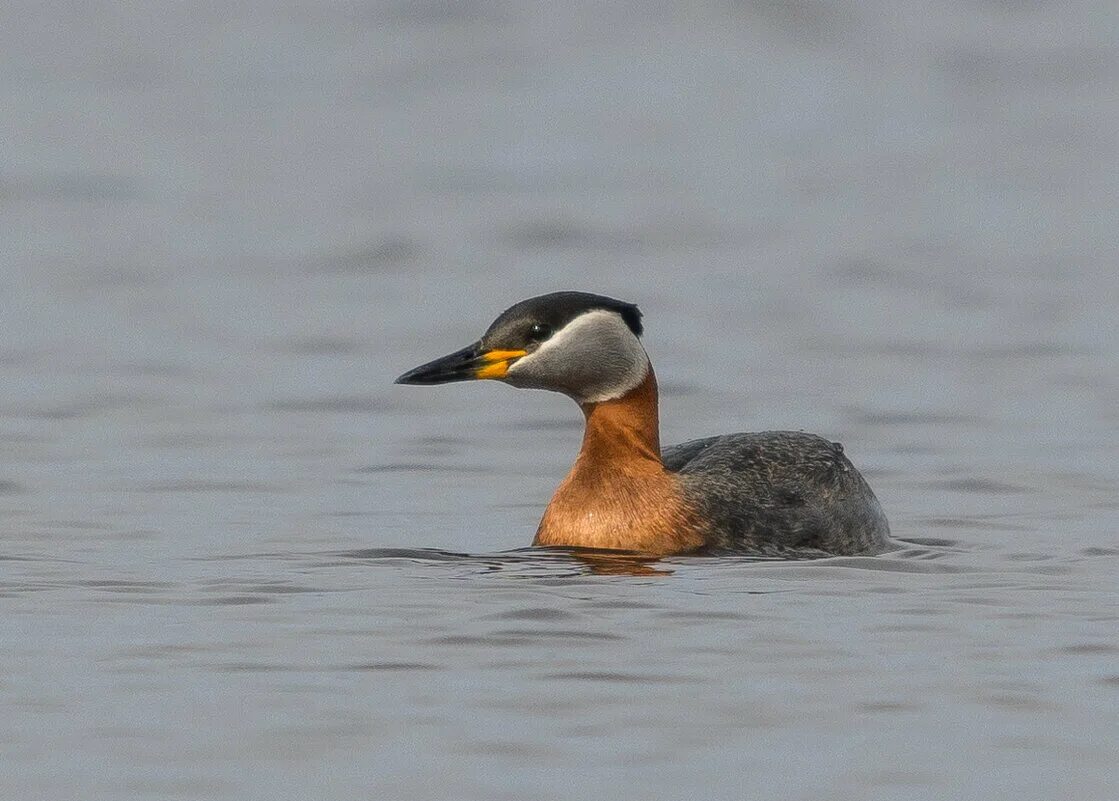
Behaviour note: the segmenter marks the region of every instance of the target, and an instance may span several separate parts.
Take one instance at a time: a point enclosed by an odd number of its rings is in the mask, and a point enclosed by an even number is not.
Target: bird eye
[[[529,336],[532,341],[541,341],[549,337],[552,332],[552,328],[546,324],[542,323],[534,323],[530,329]]]

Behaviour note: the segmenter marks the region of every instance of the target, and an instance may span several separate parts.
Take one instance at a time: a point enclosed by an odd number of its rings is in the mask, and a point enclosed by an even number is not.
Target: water
[[[308,3],[242,5],[8,3],[0,13],[0,91],[6,111],[0,153],[0,634],[0,798],[27,799],[572,799],[576,798],[1113,799],[1119,796],[1119,594],[1117,271],[1119,203],[1119,27],[1114,3],[846,3],[622,4]],[[586,560],[525,549],[542,508],[578,447],[580,416],[566,399],[487,384],[423,389],[390,385],[402,370],[472,341],[496,313],[519,298],[563,287],[605,292],[641,303],[660,380],[665,442],[735,430],[801,427],[841,441],[875,488],[904,547],[890,556],[793,563],[740,559]]]

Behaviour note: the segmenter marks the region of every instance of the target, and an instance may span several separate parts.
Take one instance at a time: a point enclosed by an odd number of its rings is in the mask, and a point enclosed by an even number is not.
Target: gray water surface
[[[1119,14],[1114,3],[846,2],[648,4],[292,3],[8,3],[0,13],[0,221],[0,799],[985,799],[1119,798],[1119,269]],[[400,371],[471,342],[500,310],[521,298],[564,287],[603,292],[640,303],[661,385],[664,442],[739,430],[802,428],[842,441],[884,504],[902,549],[882,557],[789,562],[726,558],[591,560],[527,549],[542,509],[579,447],[581,416],[567,399],[488,384],[422,388],[392,386]]]

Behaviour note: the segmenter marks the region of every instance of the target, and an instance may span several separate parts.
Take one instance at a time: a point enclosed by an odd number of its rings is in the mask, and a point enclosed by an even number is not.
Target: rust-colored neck
[[[665,471],[660,454],[656,380],[651,366],[642,383],[618,399],[582,404],[586,425],[581,450],[570,472],[558,488],[543,517],[535,539],[535,545],[619,549],[659,555],[695,550],[705,543],[689,511],[677,479]]]
[[[651,364],[645,378],[637,387],[617,399],[581,404],[586,423],[579,460],[607,467],[613,462],[622,461],[630,468],[650,461],[658,468],[662,467],[660,452],[657,382]]]

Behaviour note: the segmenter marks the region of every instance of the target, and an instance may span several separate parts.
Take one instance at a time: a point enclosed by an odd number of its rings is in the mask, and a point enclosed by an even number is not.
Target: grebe
[[[575,399],[586,416],[581,452],[544,512],[533,545],[623,550],[655,555],[697,552],[869,554],[890,549],[888,522],[872,490],[844,454],[842,446],[811,434],[789,431],[732,434],[695,440],[660,450],[657,385],[651,363],[639,339],[643,332],[641,311],[633,304],[589,293],[559,292],[524,300],[502,313],[475,344],[404,373],[395,383],[426,385],[478,379],[500,380],[515,387],[555,390]]]

